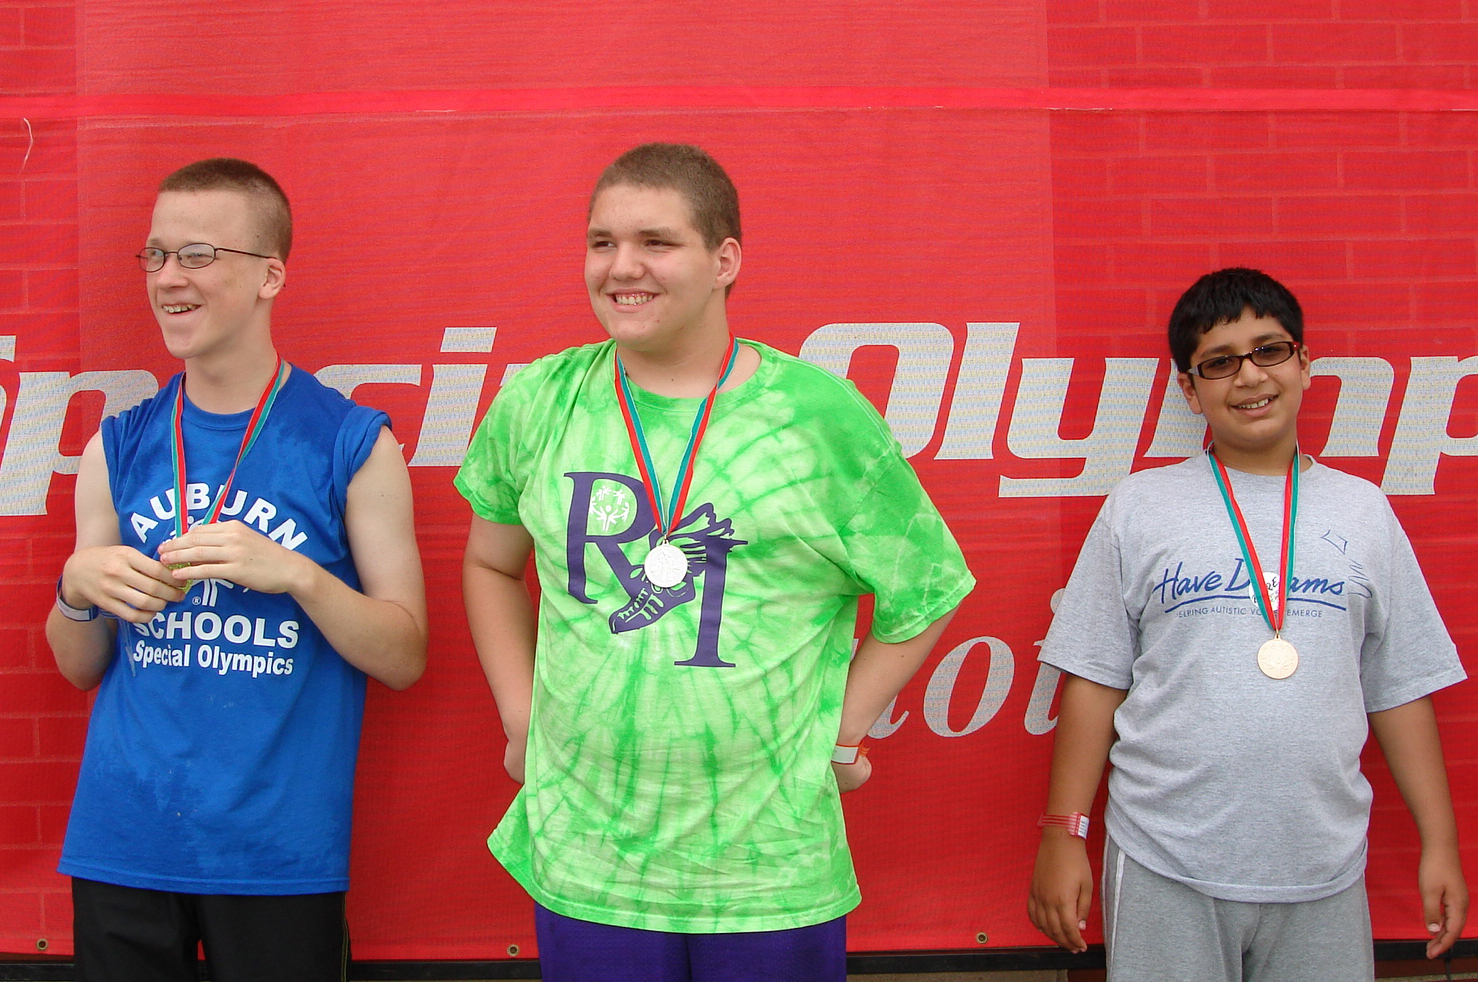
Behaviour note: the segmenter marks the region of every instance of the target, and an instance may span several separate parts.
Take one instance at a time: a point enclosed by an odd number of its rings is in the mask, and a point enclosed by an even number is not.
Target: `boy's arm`
[[[525,582],[525,570],[534,545],[524,526],[493,523],[473,516],[463,563],[463,594],[469,626],[478,657],[492,692],[508,741],[504,761],[507,774],[520,784],[524,781],[524,762],[529,728],[533,683],[536,624],[534,607]]]
[[[1047,814],[1089,813],[1104,771],[1114,736],[1114,714],[1128,692],[1065,673],[1055,733],[1047,806]],[[1077,953],[1087,950],[1082,934],[1091,904],[1093,884],[1086,841],[1061,827],[1045,826],[1042,832],[1028,903],[1029,916],[1035,926],[1060,946]]]
[[[358,592],[310,558],[286,548],[240,521],[195,526],[185,535],[161,545],[160,558],[167,565],[185,562],[191,566],[172,572],[177,579],[218,578],[265,593],[290,593],[333,648],[348,662],[393,689],[405,690],[419,678],[425,667],[428,630],[421,562],[416,544],[410,481],[404,458],[391,432],[382,427],[371,453],[350,482],[345,509],[345,529],[362,588]]]
[[[855,746],[861,743],[871,726],[918,670],[956,612],[956,607],[928,625],[919,635],[901,642],[889,643],[880,640],[870,631],[859,645],[849,667],[837,744]],[[831,763],[839,788],[843,793],[857,789],[869,779],[873,765],[860,753],[853,764]]]
[[[168,567],[121,543],[117,516],[112,500],[100,433],[90,440],[82,456],[75,488],[76,549],[66,562],[59,587],[63,598],[71,607],[97,607],[130,622],[145,623],[170,602],[181,600],[184,593],[173,585]],[[80,689],[89,690],[100,682],[112,655],[116,624],[102,617],[80,622],[69,619],[53,604],[46,625],[47,638],[61,674]]]
[[[1458,848],[1457,831],[1434,710],[1429,696],[1390,709],[1369,714],[1369,721],[1396,783],[1416,823],[1421,843],[1419,886],[1426,926],[1432,936],[1426,947],[1427,958],[1434,958],[1448,950],[1460,935],[1465,922],[1469,901]]]

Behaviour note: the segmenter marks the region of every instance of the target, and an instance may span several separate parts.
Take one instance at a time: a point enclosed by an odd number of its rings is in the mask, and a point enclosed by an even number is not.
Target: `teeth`
[[[162,305],[162,309],[167,313],[173,314],[186,312],[197,308],[199,305],[191,304],[177,304],[175,305]]]
[[[614,295],[614,299],[616,303],[624,305],[640,305],[652,299],[652,295],[648,293],[619,293]]]
[[[1261,408],[1269,404],[1272,400],[1269,396],[1255,402],[1242,404],[1237,408],[1245,410],[1253,410]]]

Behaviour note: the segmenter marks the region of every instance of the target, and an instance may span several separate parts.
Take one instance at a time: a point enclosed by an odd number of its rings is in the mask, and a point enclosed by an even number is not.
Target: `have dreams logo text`
[[[1163,568],[1150,587],[1150,598],[1167,614],[1184,617],[1213,613],[1257,614],[1257,591],[1240,556],[1221,567],[1191,571],[1183,561]],[[1370,598],[1371,584],[1361,564],[1349,556],[1350,542],[1343,536],[1329,529],[1311,545],[1322,550],[1334,550],[1341,558],[1335,562],[1348,572],[1343,578],[1314,575],[1300,575],[1296,567],[1290,576],[1287,593],[1290,616],[1319,617],[1321,607],[1345,612],[1351,598]],[[1264,581],[1275,605],[1279,596],[1278,573],[1270,570],[1264,572]]]

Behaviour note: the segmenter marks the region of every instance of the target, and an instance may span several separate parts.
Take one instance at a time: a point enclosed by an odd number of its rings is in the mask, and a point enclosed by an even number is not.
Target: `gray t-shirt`
[[[1299,650],[1298,670],[1284,680],[1268,679],[1257,666],[1257,649],[1273,635],[1251,596],[1247,568],[1205,455],[1126,477],[1109,495],[1086,540],[1040,655],[1042,661],[1094,682],[1129,691],[1116,716],[1106,826],[1123,851],[1142,865],[1215,898],[1247,902],[1292,902],[1329,897],[1355,882],[1363,871],[1371,789],[1360,770],[1360,753],[1368,735],[1366,713],[1397,707],[1466,677],[1403,531],[1383,494],[1371,483],[1316,463],[1301,473],[1295,552],[1283,636]],[[1261,566],[1277,574],[1285,478],[1229,471],[1235,496],[1248,522]]]

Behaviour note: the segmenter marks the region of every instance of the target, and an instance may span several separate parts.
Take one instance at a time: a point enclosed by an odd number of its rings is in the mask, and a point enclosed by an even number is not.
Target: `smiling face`
[[[282,288],[285,269],[281,261],[222,251],[211,264],[199,269],[186,269],[170,254],[161,270],[146,274],[146,292],[170,353],[183,360],[219,359],[265,343],[270,346],[270,312],[272,300]],[[147,245],[173,252],[189,244],[199,243],[254,252],[268,252],[262,245],[252,199],[247,194],[226,190],[190,192],[162,192],[157,199]]]
[[[1229,466],[1255,473],[1282,473],[1292,458],[1297,441],[1297,418],[1302,396],[1311,383],[1308,350],[1301,347],[1295,358],[1263,368],[1244,358],[1237,373],[1227,378],[1207,380],[1182,371],[1177,378],[1192,411],[1206,417],[1218,457]],[[1237,320],[1219,324],[1204,333],[1189,362],[1193,367],[1219,355],[1243,355],[1264,344],[1294,340],[1277,319],[1254,316],[1246,310]]]
[[[724,291],[737,275],[740,263],[740,245],[731,237],[710,250],[692,223],[689,205],[677,190],[618,184],[603,189],[593,202],[587,236],[585,278],[594,314],[622,350],[658,357],[671,356],[728,338]]]

